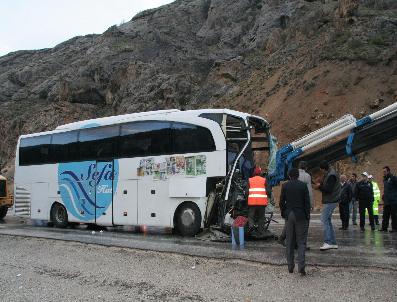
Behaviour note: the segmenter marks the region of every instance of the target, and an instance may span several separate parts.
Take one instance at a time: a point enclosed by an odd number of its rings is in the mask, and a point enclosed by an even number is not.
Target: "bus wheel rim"
[[[65,210],[61,207],[60,207],[57,212],[57,216],[56,216],[58,221],[61,222],[63,222],[65,219]]]
[[[193,210],[191,209],[185,209],[181,214],[181,221],[184,226],[189,226],[193,224],[195,220],[195,215]]]

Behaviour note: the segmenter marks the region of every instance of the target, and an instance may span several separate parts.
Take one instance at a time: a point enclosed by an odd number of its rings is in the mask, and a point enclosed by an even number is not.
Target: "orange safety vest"
[[[267,206],[268,202],[268,200],[266,190],[266,179],[260,176],[255,176],[249,179],[249,189],[248,202],[248,206]]]

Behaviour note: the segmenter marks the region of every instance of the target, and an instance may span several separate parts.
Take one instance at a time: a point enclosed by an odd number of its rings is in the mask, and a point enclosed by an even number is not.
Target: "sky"
[[[113,25],[118,25],[129,20],[137,13],[147,9],[156,7],[173,2],[173,0],[0,0],[0,57],[15,50],[26,50],[48,48],[52,47],[64,41],[76,36],[96,33],[97,34],[103,33],[108,28]]]

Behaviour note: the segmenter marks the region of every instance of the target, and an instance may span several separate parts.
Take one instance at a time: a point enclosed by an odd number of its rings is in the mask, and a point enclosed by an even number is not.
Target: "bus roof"
[[[97,127],[108,125],[124,123],[147,118],[160,120],[175,117],[175,118],[184,117],[199,117],[200,114],[207,113],[216,113],[234,115],[246,119],[250,117],[261,120],[268,124],[266,120],[261,117],[233,110],[225,109],[205,109],[181,111],[177,109],[171,109],[169,110],[164,110],[152,111],[128,114],[107,117],[92,119],[70,123],[58,126],[55,130],[51,130],[43,132],[23,135],[20,137],[30,137],[74,130]]]
[[[267,123],[267,121],[260,117],[237,111],[226,109],[203,109],[195,110],[181,111],[177,109],[172,109],[170,110],[163,110],[144,112],[121,115],[87,120],[83,121],[75,122],[59,126],[54,130],[73,130],[100,126],[114,124],[123,123],[133,121],[138,119],[140,120],[144,117],[157,118],[161,117],[165,115],[188,116],[197,117],[203,113],[217,113],[228,114],[241,117],[245,119],[248,117],[254,117],[263,120]]]
[[[106,117],[87,120],[70,123],[59,126],[54,130],[73,130],[78,129],[95,127],[105,125],[120,123],[132,121],[138,118],[149,116],[158,116],[175,112],[179,112],[179,109],[173,109],[169,110],[163,110],[143,112]]]

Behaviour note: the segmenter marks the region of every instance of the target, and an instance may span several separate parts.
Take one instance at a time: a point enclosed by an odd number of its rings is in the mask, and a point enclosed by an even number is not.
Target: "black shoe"
[[[371,231],[375,231],[375,227],[371,227]]]
[[[381,228],[377,230],[380,232],[386,232],[389,230]]]
[[[388,233],[397,233],[397,230],[393,229],[388,231],[390,232]]]
[[[363,227],[361,227],[360,230],[361,232],[365,232],[365,228]]]
[[[353,225],[359,225],[355,222],[353,222]]]
[[[306,246],[306,251],[309,251],[310,249],[310,247],[308,246]]]
[[[289,273],[293,273],[294,271],[294,266],[288,266],[288,269]]]
[[[344,227],[340,227],[339,230],[345,230],[345,228]]]

